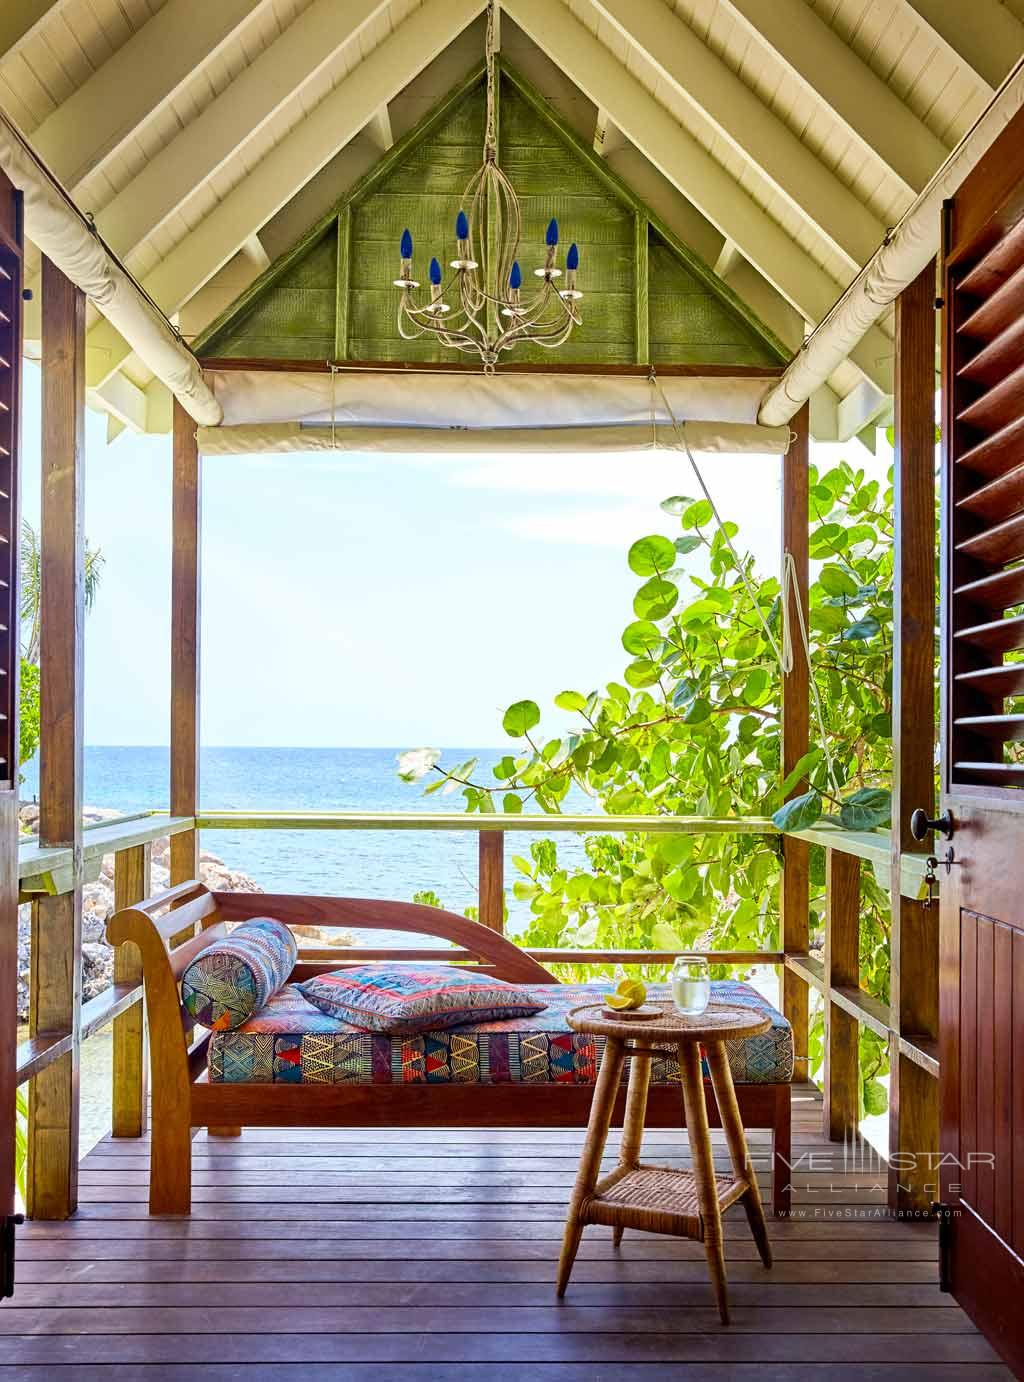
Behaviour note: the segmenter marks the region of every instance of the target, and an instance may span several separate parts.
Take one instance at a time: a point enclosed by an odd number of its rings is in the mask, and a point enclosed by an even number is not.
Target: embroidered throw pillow
[[[534,1015],[547,1007],[529,991],[507,982],[457,967],[442,964],[421,966],[380,963],[352,967],[321,975],[296,986],[309,1002],[323,1012],[362,1030],[398,1036],[445,1029],[469,1023],[496,1021]]]
[[[225,938],[210,945],[191,963],[182,976],[182,1003],[197,1024],[216,1031],[235,1029],[265,1005],[289,978],[297,958],[297,943],[289,928],[275,918],[253,918],[237,927]]]

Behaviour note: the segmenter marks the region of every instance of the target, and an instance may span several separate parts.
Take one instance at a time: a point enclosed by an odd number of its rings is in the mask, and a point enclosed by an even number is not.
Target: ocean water
[[[459,912],[477,902],[477,836],[471,832],[277,830],[209,831],[202,832],[201,847],[222,858],[232,868],[246,871],[266,890],[409,900],[417,890],[432,889],[450,909]],[[204,810],[283,810],[434,813],[462,811],[461,793],[423,795],[423,784],[404,784],[397,775],[397,748],[206,748],[201,755],[200,799]],[[89,805],[110,808],[125,814],[156,807],[167,808],[170,753],[164,747],[85,747],[84,799]],[[506,836],[506,878],[511,930],[520,930],[528,918],[528,906],[511,897],[512,854],[528,855],[530,842],[546,837],[543,831]],[[474,779],[492,780],[491,768],[507,749],[446,749],[443,761],[453,766],[475,755],[481,760]],[[558,835],[559,858],[569,865],[584,860],[582,836]],[[574,790],[564,807],[575,814],[594,811],[594,803],[582,792]],[[22,797],[32,800],[39,786],[36,763],[26,766]]]

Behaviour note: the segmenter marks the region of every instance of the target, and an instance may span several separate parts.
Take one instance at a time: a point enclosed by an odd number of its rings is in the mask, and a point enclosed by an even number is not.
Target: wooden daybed
[[[180,1001],[180,976],[200,952],[227,933],[227,924],[270,915],[293,927],[382,929],[411,932],[451,941],[483,972],[517,983],[554,986],[558,981],[524,950],[482,924],[437,908],[402,902],[280,894],[221,893],[191,881],[113,915],[106,930],[111,944],[134,944],[141,954],[151,1054],[152,1119],[149,1209],[151,1214],[188,1214],[191,1207],[191,1142],[195,1131],[205,1126],[213,1136],[237,1136],[244,1126],[327,1127],[586,1127],[593,1085],[579,1082],[352,1082],[214,1082],[207,1067],[211,1040],[221,1034],[195,1030]],[[790,1168],[790,1088],[787,1082],[736,1083],[736,1091],[745,1127],[771,1130],[773,1137],[773,1207],[776,1213],[788,1213]],[[684,1119],[679,1084],[651,1083],[646,1127],[679,1127]],[[295,983],[346,964],[346,951],[301,951],[290,980]],[[717,1104],[707,1085],[710,1125],[720,1126]],[[616,1107],[615,1122],[622,1122],[624,1090]]]

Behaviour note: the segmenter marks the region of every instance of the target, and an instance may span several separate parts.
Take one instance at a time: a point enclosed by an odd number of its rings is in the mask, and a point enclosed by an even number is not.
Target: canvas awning
[[[656,390],[645,375],[507,373],[488,378],[481,373],[349,370],[293,371],[210,369],[206,376],[225,415],[222,427],[199,429],[199,444],[203,454],[250,454],[331,450],[405,453],[471,451],[533,452],[626,451],[677,447],[678,442],[659,392],[663,392],[677,418],[684,423],[690,448],[704,452],[785,454],[790,440],[790,427],[764,427],[755,421],[765,386],[763,376],[660,376]]]

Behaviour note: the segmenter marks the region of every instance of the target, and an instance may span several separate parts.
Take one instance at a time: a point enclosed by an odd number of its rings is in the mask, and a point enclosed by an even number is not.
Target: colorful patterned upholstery
[[[252,919],[238,926],[225,938],[210,945],[188,966],[182,977],[182,1002],[191,1017],[199,1024],[214,1031],[234,1030],[263,1008],[289,978],[296,961],[297,944],[291,930],[283,923],[270,917]]]
[[[484,1022],[532,1016],[546,1006],[545,1000],[534,997],[536,993],[495,978],[449,964],[417,965],[378,963],[352,967],[317,976],[297,986],[301,994],[319,1011],[349,1023],[361,1030],[404,1037],[427,1031],[444,1030],[471,1022]]]
[[[594,1083],[604,1040],[572,1032],[566,1019],[569,1009],[610,991],[614,985],[601,981],[587,984],[527,986],[546,1007],[533,1017],[480,1023],[403,1037],[369,1033],[321,1013],[306,1001],[295,985],[287,985],[257,1014],[237,1030],[216,1032],[208,1045],[210,1082],[241,1083],[397,1084],[414,1083],[553,1083],[579,1085]],[[712,986],[714,999],[761,1008],[772,1018],[772,1026],[763,1035],[726,1044],[736,1083],[786,1083],[793,1077],[793,1035],[786,1019],[748,984],[717,980]],[[669,1052],[652,1063],[652,1080],[667,1084],[679,1079],[675,1058]],[[651,985],[648,989],[654,998],[668,998],[668,985]]]

